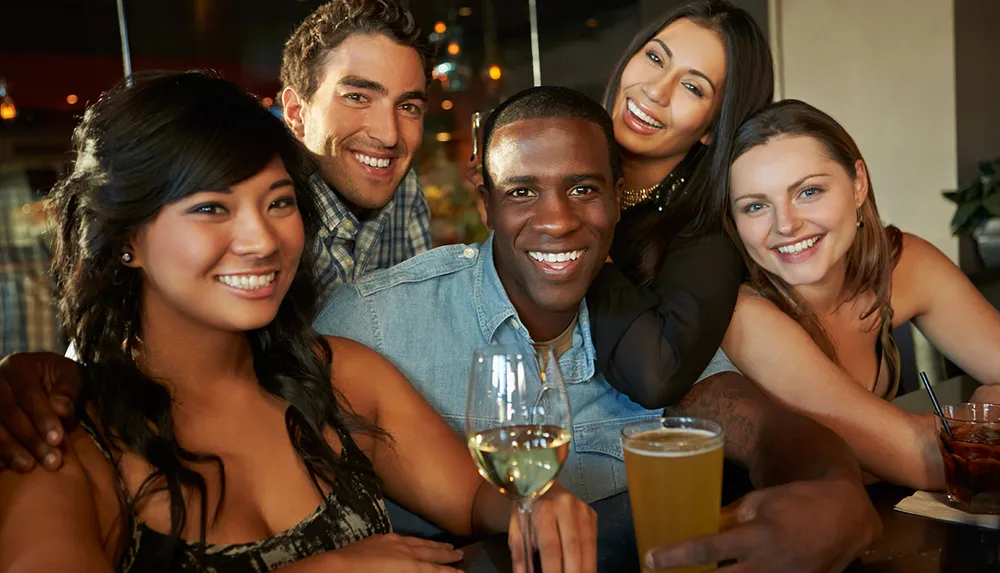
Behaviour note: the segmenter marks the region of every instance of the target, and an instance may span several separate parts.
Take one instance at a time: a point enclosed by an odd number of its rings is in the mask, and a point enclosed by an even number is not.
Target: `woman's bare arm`
[[[891,482],[921,489],[942,489],[944,484],[942,461],[937,446],[933,418],[907,412],[873,395],[850,378],[848,374],[823,354],[801,326],[766,299],[753,294],[741,293],[729,328],[723,342],[723,348],[735,365],[767,395],[786,407],[809,416],[835,431],[851,446],[865,470]]]
[[[893,274],[892,302],[895,313],[894,322],[900,323],[912,320],[924,335],[953,362],[984,384],[1000,384],[1000,355],[996,351],[1000,346],[1000,313],[980,293],[959,268],[933,245],[913,235],[903,233],[903,252]]]
[[[370,458],[387,496],[403,506],[452,533],[466,536],[476,532],[492,532],[507,531],[511,505],[496,493],[478,474],[465,445],[434,409],[390,362],[368,347],[347,339],[329,337],[329,342],[334,349],[333,380],[348,402],[362,415],[373,416],[372,421],[391,435],[393,441],[375,440]],[[473,508],[485,504],[488,511],[473,513]]]
[[[401,505],[454,534],[466,536],[475,533],[487,534],[511,530],[508,540],[512,548],[521,547],[516,525],[511,525],[512,503],[480,477],[464,443],[398,370],[387,360],[363,345],[346,339],[328,338],[335,349],[333,372],[336,386],[353,406],[374,415],[373,421],[392,436],[393,442],[374,441],[370,456],[387,495]],[[562,570],[589,573],[596,571],[596,512],[557,484],[535,502],[532,518],[534,539],[545,570]],[[521,552],[511,552],[516,565],[521,559]]]

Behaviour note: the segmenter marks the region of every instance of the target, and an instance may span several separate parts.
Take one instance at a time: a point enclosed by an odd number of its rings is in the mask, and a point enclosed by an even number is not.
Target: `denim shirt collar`
[[[491,233],[480,249],[477,263],[475,269],[474,296],[478,320],[484,339],[492,342],[498,328],[507,320],[518,316],[496,271],[493,254],[493,234]]]
[[[509,326],[514,318],[523,325],[516,329],[520,337],[529,344],[534,343],[519,317],[498,275],[495,265],[493,253],[494,236],[492,232],[485,242],[481,245],[475,269],[474,290],[474,298],[479,326],[485,339],[493,343],[498,332],[505,324]],[[560,368],[567,384],[585,381],[594,376],[596,355],[591,335],[588,310],[585,299],[579,305],[577,323],[573,337],[573,348],[560,358]]]

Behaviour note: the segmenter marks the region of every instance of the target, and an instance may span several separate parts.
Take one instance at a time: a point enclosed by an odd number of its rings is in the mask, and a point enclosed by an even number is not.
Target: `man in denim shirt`
[[[365,275],[357,283],[337,287],[315,324],[317,331],[361,341],[392,361],[457,431],[464,430],[467,382],[474,349],[493,344],[512,344],[525,348],[562,338],[572,343],[554,346],[563,348],[559,361],[573,411],[573,444],[558,480],[576,495],[590,503],[626,490],[626,480],[618,429],[627,422],[660,416],[660,412],[642,408],[612,388],[596,370],[584,293],[606,259],[619,213],[618,204],[620,165],[608,170],[608,146],[578,145],[575,141],[603,141],[599,123],[569,117],[515,122],[497,130],[483,160],[523,151],[533,122],[545,121],[557,126],[532,142],[534,155],[551,158],[539,176],[519,177],[512,171],[492,166],[488,179],[487,209],[495,232],[480,246],[456,245],[433,250],[387,270]],[[573,92],[553,89],[547,97],[582,98]],[[594,114],[607,115],[595,104]]]

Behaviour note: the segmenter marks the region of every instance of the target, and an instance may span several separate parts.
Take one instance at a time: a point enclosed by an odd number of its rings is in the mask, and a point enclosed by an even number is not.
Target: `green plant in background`
[[[957,205],[956,211],[950,225],[953,235],[970,234],[985,221],[994,217],[1000,217],[1000,157],[992,162],[984,161],[979,164],[980,176],[966,185],[955,191],[943,191],[943,197]]]

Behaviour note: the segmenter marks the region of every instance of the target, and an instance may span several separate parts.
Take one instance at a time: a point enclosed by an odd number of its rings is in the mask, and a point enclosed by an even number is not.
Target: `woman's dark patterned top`
[[[256,542],[224,545],[205,544],[181,540],[170,565],[165,567],[164,552],[170,541],[169,536],[147,527],[134,514],[129,516],[126,525],[130,539],[125,541],[116,570],[123,573],[157,570],[182,571],[201,571],[213,573],[237,572],[270,572],[302,559],[340,548],[372,535],[390,533],[391,527],[380,488],[371,480],[345,473],[334,478],[331,490],[317,509],[297,525],[277,535]],[[346,430],[337,428],[343,447],[343,456],[355,457],[360,464],[370,468],[370,462]],[[117,468],[115,456],[88,419],[80,423],[110,462]],[[118,484],[125,496],[124,482]]]

